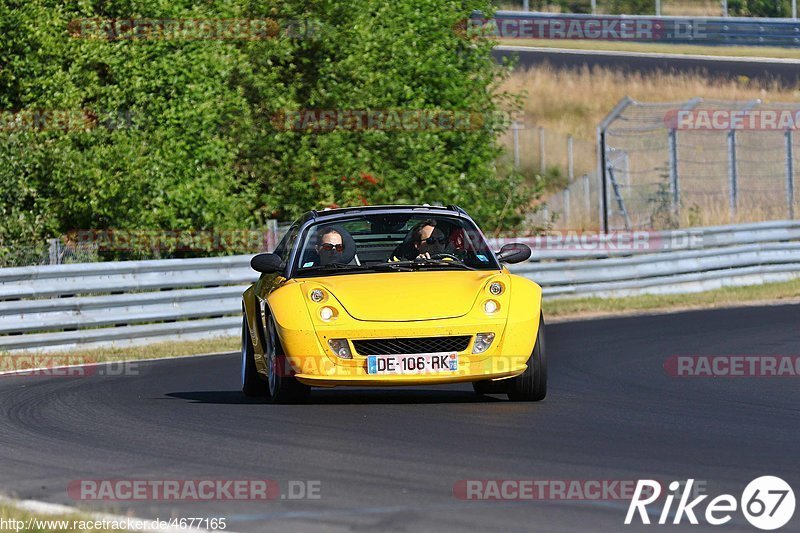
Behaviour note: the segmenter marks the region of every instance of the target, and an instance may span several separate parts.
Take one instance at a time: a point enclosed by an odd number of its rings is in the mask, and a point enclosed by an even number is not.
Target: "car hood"
[[[466,315],[472,308],[487,279],[498,275],[498,270],[485,271],[423,271],[341,275],[314,279],[314,283],[327,289],[354,319],[367,321],[402,321],[429,320],[460,317]]]

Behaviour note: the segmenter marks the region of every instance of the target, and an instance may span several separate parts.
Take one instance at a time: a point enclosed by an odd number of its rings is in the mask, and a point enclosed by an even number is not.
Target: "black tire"
[[[265,357],[268,373],[267,385],[270,402],[280,404],[303,403],[308,400],[310,393],[310,387],[301,383],[295,378],[289,375],[290,366],[287,361],[277,333],[273,318],[269,316],[267,326],[265,349]]]
[[[545,350],[545,329],[543,316],[540,315],[540,321],[535,345],[532,353],[529,358],[527,363],[528,367],[524,373],[510,381],[507,391],[509,400],[514,401],[539,401],[545,399],[547,392],[547,368]]]
[[[269,391],[267,384],[258,374],[255,363],[254,356],[254,350],[246,318],[243,316],[242,337],[242,390],[244,395],[248,397],[268,397]]]

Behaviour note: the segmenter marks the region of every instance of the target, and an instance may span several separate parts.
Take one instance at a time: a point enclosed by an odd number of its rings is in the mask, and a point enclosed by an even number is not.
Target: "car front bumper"
[[[286,356],[287,371],[304,384],[323,387],[342,386],[395,386],[454,383],[504,379],[516,376],[524,372],[534,344],[538,323],[519,323],[508,321],[504,317],[493,320],[467,321],[456,319],[411,323],[370,323],[369,327],[359,324],[357,328],[317,327],[314,332],[282,330],[280,335]],[[327,340],[333,338],[353,340],[444,336],[470,335],[471,339],[466,349],[458,352],[458,367],[456,371],[434,372],[415,374],[370,374],[367,370],[367,356],[358,354],[350,341],[352,359],[339,358],[328,346]],[[490,348],[481,354],[472,354],[475,335],[484,332],[495,333],[495,339]]]

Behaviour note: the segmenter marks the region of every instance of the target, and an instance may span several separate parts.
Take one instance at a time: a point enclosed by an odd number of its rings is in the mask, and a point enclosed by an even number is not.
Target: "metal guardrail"
[[[656,42],[674,44],[724,45],[794,47],[800,45],[800,21],[789,19],[730,17],[687,17],[665,16],[565,14],[538,12],[510,11],[496,11],[494,19],[498,25],[497,35],[503,38],[574,39],[622,40],[636,42]],[[472,15],[473,20],[480,19],[480,13]]]
[[[0,351],[36,350],[47,351],[232,335],[240,333],[241,292],[258,277],[249,267],[250,255],[215,258],[59,265],[0,269]],[[542,284],[545,297],[690,292],[730,285],[755,284],[800,276],[800,220],[702,228],[676,232],[636,232],[623,236],[643,246],[610,247],[608,236],[564,234],[513,240],[526,242],[534,248],[531,262],[510,267],[512,271]],[[504,240],[492,240],[492,245],[500,247]]]

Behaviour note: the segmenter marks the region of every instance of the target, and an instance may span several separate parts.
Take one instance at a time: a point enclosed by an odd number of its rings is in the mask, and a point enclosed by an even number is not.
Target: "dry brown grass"
[[[711,80],[699,75],[661,73],[652,75],[628,74],[602,69],[574,71],[560,70],[545,66],[516,72],[503,84],[506,90],[523,95],[523,110],[526,129],[520,131],[521,167],[525,175],[531,176],[539,172],[540,164],[538,126],[545,127],[547,142],[547,164],[566,169],[566,137],[571,134],[575,139],[575,177],[593,171],[595,163],[594,139],[596,126],[625,95],[642,102],[681,102],[698,96],[708,100],[749,100],[760,98],[766,106],[773,102],[800,102],[800,91],[781,88],[777,84],[764,88],[745,80]],[[727,168],[724,136],[684,134],[681,139],[683,207],[680,219],[681,226],[691,226],[728,223],[730,219],[727,204]],[[783,185],[783,162],[776,154],[783,149],[783,141],[765,132],[749,137],[743,133],[739,140],[741,148],[738,160],[741,189],[736,222],[776,219],[785,216],[785,205],[780,196]],[[666,150],[637,154],[634,141],[629,142],[635,156],[631,163],[636,186],[660,181],[666,159]],[[646,198],[628,198],[632,211],[647,217],[651,209]],[[569,227],[593,224],[589,221],[570,220]],[[501,139],[510,152],[513,146],[510,134]],[[573,197],[574,207],[584,203],[577,197]],[[559,206],[548,200],[555,213]]]
[[[662,0],[661,5],[662,15],[667,16],[720,16],[722,12],[721,6],[719,0]]]
[[[698,96],[708,99],[745,100],[759,98],[766,102],[800,102],[800,90],[789,90],[781,88],[776,84],[767,88],[758,87],[746,80],[713,80],[697,75],[661,73],[648,75],[633,73],[623,73],[597,68],[590,70],[586,68],[579,71],[561,70],[546,66],[514,72],[502,87],[506,90],[524,95],[523,111],[527,123],[544,126],[548,131],[574,135],[578,139],[592,141],[595,136],[595,128],[614,106],[626,95],[638,101],[651,102],[684,101]]]

